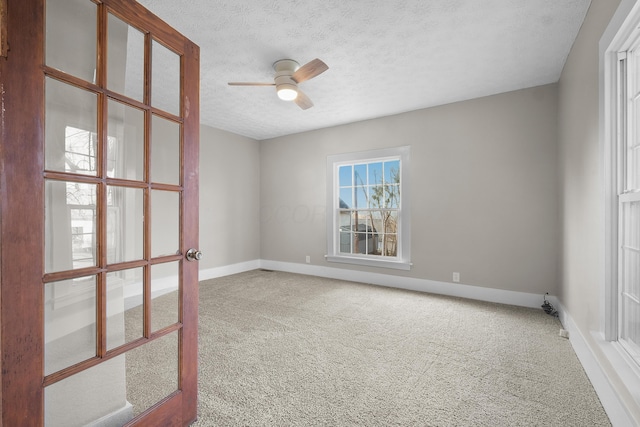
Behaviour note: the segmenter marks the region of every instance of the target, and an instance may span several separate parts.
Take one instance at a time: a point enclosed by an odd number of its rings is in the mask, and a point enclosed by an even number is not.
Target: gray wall
[[[200,270],[226,266],[233,264],[260,259],[260,222],[259,199],[260,150],[258,141],[202,125],[200,132],[200,249],[204,255],[200,263]]]
[[[598,291],[604,272],[604,222],[603,161],[599,138],[599,59],[598,42],[619,3],[615,1],[593,1],[566,63],[559,84],[559,133],[562,203],[562,227],[563,239],[561,256],[563,267],[561,285],[558,295],[561,301],[577,322],[588,330],[598,329],[600,296]]]
[[[261,259],[304,264],[306,255],[310,255],[312,264],[392,274],[442,281],[451,281],[453,271],[460,272],[463,284],[531,293],[557,292],[559,235],[557,140],[557,85],[548,85],[367,121],[262,141],[260,161],[261,233]],[[405,145],[411,146],[412,218],[412,270],[408,272],[333,264],[325,262],[326,243],[325,218],[326,156],[334,154]]]
[[[592,332],[601,331],[600,321],[603,317],[605,248],[604,236],[605,230],[604,210],[605,206],[604,186],[603,153],[600,141],[599,116],[599,41],[620,2],[619,0],[604,1],[594,0],[566,63],[559,84],[559,123],[560,171],[562,198],[562,241],[561,258],[563,267],[558,295],[561,302],[573,319],[605,374],[635,419],[640,421],[640,408],[623,384],[616,367],[609,362],[596,342]]]

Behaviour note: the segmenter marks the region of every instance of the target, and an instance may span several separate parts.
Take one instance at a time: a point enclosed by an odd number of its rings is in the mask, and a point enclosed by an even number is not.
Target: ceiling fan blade
[[[228,85],[235,86],[275,86],[275,83],[254,82],[229,82]]]
[[[292,76],[293,80],[299,83],[308,80],[317,76],[327,70],[328,66],[321,60],[317,58],[300,67]]]
[[[306,94],[300,90],[298,88],[298,94],[294,101],[301,109],[305,110],[311,108],[314,104]]]

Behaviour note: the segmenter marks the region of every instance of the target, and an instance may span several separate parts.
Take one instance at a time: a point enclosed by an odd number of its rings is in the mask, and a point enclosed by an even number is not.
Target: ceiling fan
[[[306,94],[298,88],[298,84],[315,77],[327,70],[328,66],[322,61],[317,58],[301,66],[296,61],[289,59],[283,59],[276,61],[273,65],[275,72],[274,83],[248,82],[229,82],[228,84],[232,86],[275,86],[276,88],[278,97],[283,100],[294,101],[301,109],[305,110],[312,107],[313,103]]]

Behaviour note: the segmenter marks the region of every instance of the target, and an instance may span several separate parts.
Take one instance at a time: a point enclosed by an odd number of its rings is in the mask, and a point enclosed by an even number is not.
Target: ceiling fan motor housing
[[[292,77],[293,73],[299,68],[299,64],[296,61],[288,59],[284,59],[278,61],[273,64],[273,67],[276,72],[274,80],[276,85],[276,89],[279,97],[284,100],[292,100],[296,98],[298,90],[296,81]]]

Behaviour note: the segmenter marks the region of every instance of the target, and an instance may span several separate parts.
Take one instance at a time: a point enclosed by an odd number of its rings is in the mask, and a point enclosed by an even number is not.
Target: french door
[[[2,372],[2,426],[120,426],[124,425],[183,426],[195,421],[197,402],[197,334],[198,226],[199,48],[133,0],[6,0],[8,55],[0,60],[0,80],[2,145],[0,149],[0,296]]]

